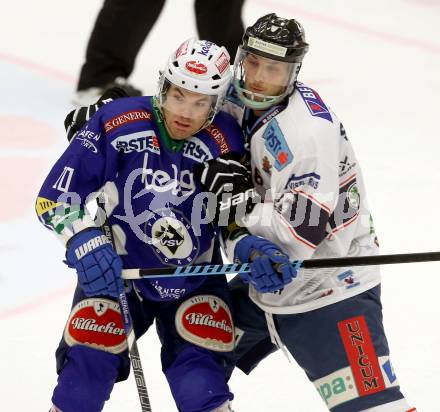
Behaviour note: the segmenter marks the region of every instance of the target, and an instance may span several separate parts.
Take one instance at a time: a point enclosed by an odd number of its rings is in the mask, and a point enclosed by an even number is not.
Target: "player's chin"
[[[173,126],[171,131],[172,137],[173,139],[178,140],[182,140],[188,138],[192,136],[201,128],[194,124],[192,124],[187,127],[178,127],[174,125]]]
[[[173,129],[171,133],[171,137],[175,140],[183,140],[189,138],[192,134],[192,128],[191,130],[189,129],[184,130],[180,129]]]

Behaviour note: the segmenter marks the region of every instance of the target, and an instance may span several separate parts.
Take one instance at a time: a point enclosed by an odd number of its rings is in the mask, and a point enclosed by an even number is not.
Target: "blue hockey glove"
[[[121,277],[122,265],[122,261],[103,232],[97,229],[92,229],[80,232],[72,237],[68,243],[66,254],[66,262],[69,267],[76,269],[80,286],[87,296],[105,295],[117,298],[120,292],[123,291],[123,281]]]
[[[239,241],[235,247],[235,259],[243,263],[250,262],[251,273],[241,273],[240,276],[244,282],[252,284],[256,290],[263,293],[268,292],[273,292],[282,288],[296,277],[300,266],[291,263],[288,256],[275,244],[263,238],[256,236],[248,235]]]

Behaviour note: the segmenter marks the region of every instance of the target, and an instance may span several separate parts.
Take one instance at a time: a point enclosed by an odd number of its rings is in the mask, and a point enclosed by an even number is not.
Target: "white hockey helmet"
[[[220,47],[209,41],[190,38],[181,44],[176,51],[172,53],[168,60],[165,68],[161,74],[159,81],[158,94],[157,99],[161,109],[166,106],[166,94],[171,84],[194,93],[211,96],[212,104],[205,123],[202,127],[208,126],[220,109],[223,102],[231,80],[230,57],[225,47]]]

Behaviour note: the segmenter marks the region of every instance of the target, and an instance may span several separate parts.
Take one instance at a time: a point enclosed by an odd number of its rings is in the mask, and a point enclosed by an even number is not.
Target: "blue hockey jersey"
[[[77,134],[50,172],[41,189],[36,204],[36,211],[42,223],[52,230],[65,244],[76,233],[89,227],[100,227],[99,214],[93,219],[85,205],[102,192],[106,200],[106,211],[114,236],[116,250],[123,260],[124,268],[154,268],[213,262],[213,255],[219,256],[215,230],[209,220],[204,209],[207,198],[200,183],[194,179],[193,169],[195,165],[229,152],[244,153],[242,131],[230,114],[221,112],[216,116],[213,123],[193,136],[179,143],[168,138],[152,97],[144,96],[119,99],[103,106]],[[203,282],[203,278],[177,278],[135,281],[141,291],[149,299],[161,301],[181,298]]]

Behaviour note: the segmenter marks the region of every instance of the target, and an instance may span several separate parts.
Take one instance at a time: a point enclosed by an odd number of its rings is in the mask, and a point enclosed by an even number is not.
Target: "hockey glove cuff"
[[[121,277],[122,265],[122,261],[103,232],[97,229],[93,229],[80,232],[72,237],[68,243],[66,253],[66,264],[70,267],[76,269],[79,283],[82,289],[87,296],[105,295],[117,298],[119,294],[123,291],[123,281]]]

